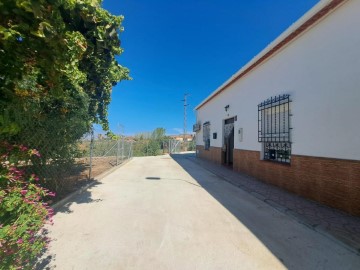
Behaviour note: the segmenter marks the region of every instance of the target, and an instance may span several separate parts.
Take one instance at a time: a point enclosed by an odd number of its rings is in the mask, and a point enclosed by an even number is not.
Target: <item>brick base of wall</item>
[[[277,186],[304,197],[317,201],[321,203],[347,212],[354,215],[360,216],[360,161],[343,160],[326,158],[292,155],[291,165],[277,163],[269,161],[260,160],[260,152],[244,150],[234,149],[234,158],[233,169],[251,176],[263,181]],[[204,150],[204,146],[197,146],[198,153],[198,157],[203,158],[221,165],[222,152],[220,147],[212,147],[208,150]]]
[[[291,165],[281,164],[269,161],[260,160],[260,152],[234,149],[234,170],[245,173],[261,180],[275,185],[302,196],[319,202],[326,205],[343,210],[354,215],[360,215],[360,162],[356,161],[293,155],[292,156]]]
[[[198,153],[197,156],[204,159],[220,164],[221,164],[221,160],[222,150],[220,147],[210,147],[210,149],[205,151],[204,146],[198,146],[200,145],[196,146],[197,152]]]

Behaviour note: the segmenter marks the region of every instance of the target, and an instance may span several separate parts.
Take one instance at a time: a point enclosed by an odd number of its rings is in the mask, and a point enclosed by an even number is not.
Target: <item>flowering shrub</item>
[[[41,157],[38,151],[26,147],[22,145],[10,145],[3,142],[0,146],[0,269],[26,269],[31,267],[31,263],[47,244],[49,240],[44,234],[43,227],[46,223],[52,223],[53,210],[47,204],[42,202],[43,198],[49,196],[55,196],[55,194],[44,188],[39,185],[36,175],[27,173],[26,168],[31,158]]]

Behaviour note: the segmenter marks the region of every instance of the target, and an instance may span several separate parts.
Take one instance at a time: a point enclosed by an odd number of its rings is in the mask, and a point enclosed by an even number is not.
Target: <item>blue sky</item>
[[[224,0],[220,1],[210,0],[118,0],[103,0],[103,7],[115,15],[124,15],[125,19],[123,23],[125,30],[121,36],[122,46],[125,51],[118,59],[120,64],[129,68],[134,80],[121,82],[113,89],[112,100],[109,110],[110,129],[116,133],[124,131],[128,136],[141,132],[151,131],[158,127],[166,128],[167,134],[182,134],[183,124],[183,105],[182,101],[184,93],[189,93],[187,115],[187,132],[191,132],[195,120],[194,107],[198,104],[292,24],[320,0]]]

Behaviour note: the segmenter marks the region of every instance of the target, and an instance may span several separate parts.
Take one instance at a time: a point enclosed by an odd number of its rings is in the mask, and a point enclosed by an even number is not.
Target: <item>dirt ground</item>
[[[93,178],[99,175],[116,166],[116,157],[103,157],[99,158],[95,157],[97,158],[93,158],[92,163],[91,177]],[[87,177],[89,177],[89,172],[90,162],[89,158],[84,158],[86,159],[82,159],[82,163],[86,166],[86,170],[83,171],[82,176],[86,178]],[[121,160],[119,160],[119,163],[121,163]]]
[[[71,193],[75,191],[93,181],[96,181],[96,177],[116,166],[117,162],[116,157],[105,157],[97,158],[97,157],[92,160],[91,178],[89,178],[90,168],[90,158],[83,158],[76,160],[75,169],[69,169],[68,174],[63,176],[64,177],[63,181],[67,187],[57,192],[57,196],[52,200],[47,202],[54,203],[62,199]],[[121,160],[119,160],[119,164],[121,164]]]

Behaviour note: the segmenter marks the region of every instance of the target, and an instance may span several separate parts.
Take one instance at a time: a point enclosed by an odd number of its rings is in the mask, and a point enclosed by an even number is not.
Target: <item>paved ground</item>
[[[136,158],[107,176],[97,185],[76,197],[56,214],[54,226],[50,227],[49,234],[54,240],[44,258],[48,259],[41,267],[65,269],[250,269],[360,269],[360,257],[343,246],[306,226],[245,191],[236,187],[184,156],[178,155],[173,159],[167,156]]]
[[[308,200],[266,183],[260,181],[252,177],[232,171],[231,169],[198,158],[193,154],[188,154],[186,157],[199,165],[215,174],[224,180],[250,193],[254,196],[279,210],[284,213],[293,217],[300,222],[319,232],[336,239],[341,242],[349,248],[360,254],[360,217],[355,217],[336,209],[328,207],[314,201]]]

